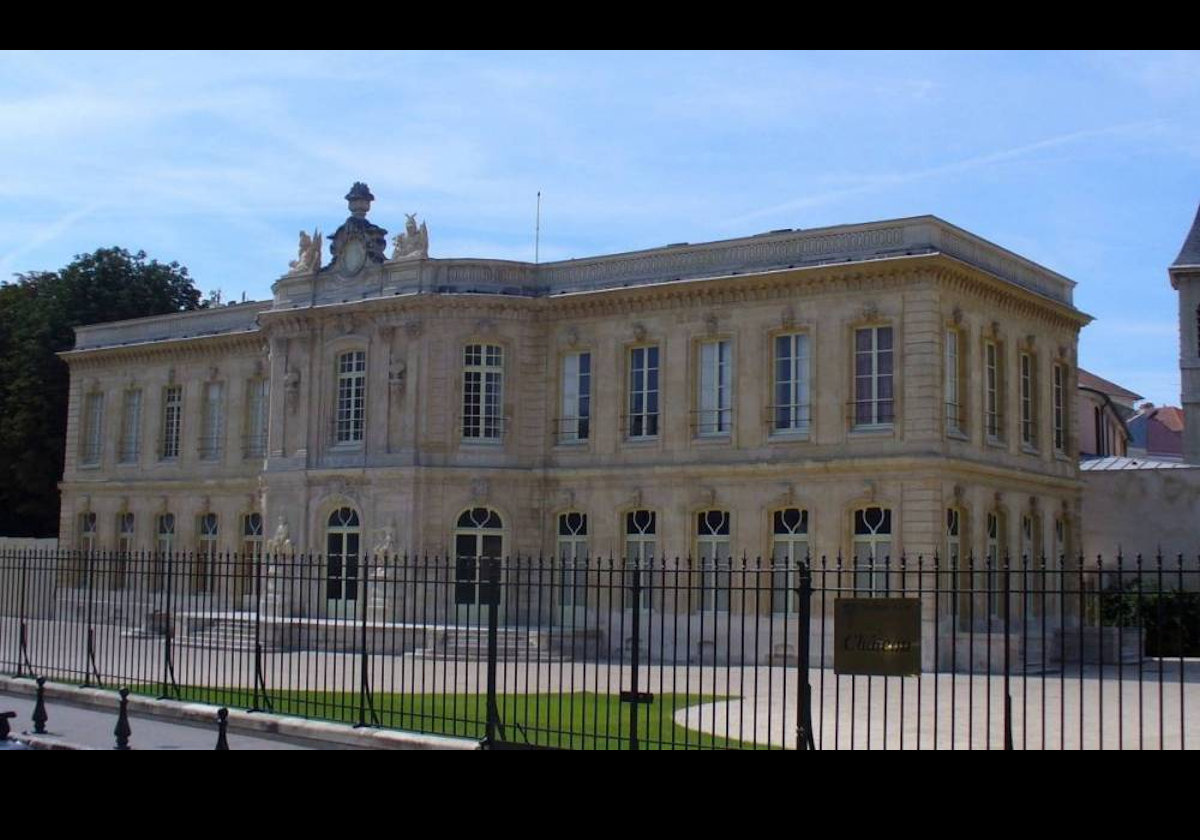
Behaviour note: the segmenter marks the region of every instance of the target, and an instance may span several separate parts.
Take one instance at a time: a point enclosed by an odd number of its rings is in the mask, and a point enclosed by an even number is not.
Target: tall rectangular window
[[[1022,444],[1026,447],[1036,450],[1038,442],[1037,428],[1038,416],[1036,357],[1029,353],[1020,353],[1020,360],[1021,438]]]
[[[160,457],[164,460],[171,460],[178,459],[180,451],[180,439],[182,416],[182,405],[183,391],[182,386],[175,385],[164,388],[163,395],[162,434],[160,444]]]
[[[802,333],[775,336],[774,343],[774,368],[772,422],[772,433],[777,434],[807,434],[810,428],[811,410],[810,402],[809,335]]]
[[[658,435],[659,421],[659,348],[655,346],[631,348],[629,362],[628,437],[632,439],[654,438]]]
[[[473,344],[464,347],[463,404],[462,435],[465,440],[501,440],[503,432],[503,350],[501,346]]]
[[[1061,453],[1065,452],[1067,443],[1066,438],[1065,393],[1066,372],[1064,365],[1056,363],[1053,367],[1053,443],[1055,451]]]
[[[199,444],[199,455],[202,460],[218,460],[221,455],[224,431],[224,385],[219,382],[209,382],[204,384],[201,424],[201,432]]]
[[[699,364],[698,412],[697,433],[702,436],[730,435],[732,424],[731,379],[731,342],[726,340],[704,342],[700,345]]]
[[[855,332],[855,382],[854,425],[862,427],[891,425],[894,419],[893,368],[893,331],[890,326],[859,328]]]
[[[561,413],[559,421],[559,442],[566,443],[585,441],[590,437],[590,427],[591,369],[589,352],[570,353],[563,358],[562,377],[562,394]]]
[[[360,443],[364,440],[365,417],[366,351],[352,351],[338,355],[337,370],[337,396],[334,437],[335,444],[351,444]]]
[[[82,464],[94,466],[100,463],[102,455],[103,443],[103,425],[104,395],[100,392],[91,392],[86,395],[84,405],[83,427],[81,460]]]
[[[246,417],[246,429],[244,445],[244,458],[260,458],[265,456],[267,439],[268,383],[266,379],[252,379],[247,384]]]
[[[121,463],[133,463],[137,461],[140,455],[140,447],[142,404],[142,391],[138,389],[131,389],[124,392],[121,428],[121,434],[118,457]]]
[[[1000,346],[996,342],[987,341],[984,346],[984,390],[985,431],[989,440],[996,441],[1002,440],[1004,435],[1003,417],[1004,413],[1004,401],[1003,397],[1004,381],[1003,356]]]
[[[949,328],[945,334],[944,383],[945,413],[945,428],[948,433],[961,435],[964,431],[964,373],[961,348],[961,332],[955,328]]]

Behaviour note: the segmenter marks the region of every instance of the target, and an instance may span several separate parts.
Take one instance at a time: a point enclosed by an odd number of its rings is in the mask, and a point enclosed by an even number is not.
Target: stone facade
[[[647,541],[629,541],[633,513],[652,512],[654,556],[725,554],[768,558],[776,548],[776,511],[804,510],[806,548],[815,555],[900,554],[1070,553],[1080,542],[1079,429],[1068,397],[1076,392],[1076,339],[1088,318],[1073,306],[1071,281],[932,216],[801,231],[538,265],[494,260],[433,258],[404,240],[388,260],[379,249],[385,232],[365,219],[370,193],[355,186],[349,221],[330,239],[332,260],[322,267],[307,233],[295,269],[275,282],[271,301],[78,329],[76,349],[62,355],[71,367],[71,398],[60,535],[64,546],[157,548],[243,550],[248,516],[256,515],[265,545],[313,553],[333,549],[332,515],[349,508],[360,548],[447,555],[469,544],[505,555],[558,555],[561,517],[574,512],[575,550],[617,559]],[[482,529],[469,513],[479,508],[497,515]],[[169,544],[158,534],[165,514],[175,517]],[[951,509],[958,534],[947,535]]]

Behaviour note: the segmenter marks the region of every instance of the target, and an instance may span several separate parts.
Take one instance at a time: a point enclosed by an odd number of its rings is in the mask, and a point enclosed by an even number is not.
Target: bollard
[[[131,729],[127,712],[129,689],[124,687],[119,690],[120,700],[118,721],[114,730],[114,734],[116,738],[115,750],[130,750],[129,741]]]
[[[0,713],[0,741],[7,740],[10,733],[10,729],[9,720],[16,717],[17,712],[9,711],[7,712]]]
[[[32,720],[34,725],[34,734],[47,734],[46,725],[48,717],[45,704],[44,689],[46,678],[41,676],[37,678],[36,701],[32,716]]]
[[[218,737],[215,750],[229,750],[227,739],[227,720],[229,712],[227,708],[223,707],[217,711],[218,725]]]

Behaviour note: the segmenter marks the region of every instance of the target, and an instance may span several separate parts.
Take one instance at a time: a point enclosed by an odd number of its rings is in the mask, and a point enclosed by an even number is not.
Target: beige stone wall
[[[490,295],[407,295],[297,310],[263,310],[259,333],[72,354],[71,415],[62,526],[65,544],[73,544],[80,512],[97,512],[100,546],[113,546],[118,512],[133,511],[144,547],[153,547],[153,518],[164,510],[177,514],[177,546],[193,548],[197,517],[206,510],[220,514],[223,549],[236,550],[241,516],[263,504],[268,539],[284,517],[295,549],[322,552],[329,512],[347,503],[359,511],[367,550],[393,527],[396,548],[441,554],[450,548],[456,517],[469,506],[493,506],[504,518],[507,553],[554,553],[556,515],[570,508],[588,513],[592,553],[618,555],[623,551],[622,514],[638,506],[658,512],[660,552],[684,556],[694,551],[695,515],[706,508],[731,512],[733,553],[753,557],[770,555],[770,511],[788,503],[810,510],[812,551],[833,557],[850,551],[853,509],[868,504],[893,510],[893,552],[929,556],[944,549],[946,507],[957,503],[967,514],[966,544],[982,557],[984,512],[997,506],[1007,510],[1008,545],[1016,546],[1020,510],[1067,511],[1078,529],[1077,427],[1069,431],[1067,452],[1052,451],[1050,364],[1065,364],[1073,393],[1078,319],[1064,309],[937,256],[903,263],[828,268],[532,299]],[[852,421],[854,329],[881,324],[894,328],[896,421],[891,428],[855,430]],[[805,439],[770,434],[772,339],[780,333],[807,332],[811,344],[812,424]],[[503,436],[498,442],[462,440],[462,350],[467,343],[496,344],[504,351]],[[695,428],[699,345],[716,337],[732,342],[733,428],[727,437],[700,437]],[[625,432],[629,349],[653,344],[661,348],[660,433],[654,440],[629,440]],[[564,353],[592,353],[592,435],[584,444],[558,444],[555,434]],[[367,353],[367,419],[364,443],[338,446],[333,438],[337,356],[351,349]],[[245,382],[264,373],[271,379],[268,463],[242,457]],[[219,462],[201,461],[197,451],[201,388],[211,380],[227,382],[227,443]],[[1002,346],[1005,430],[998,441],[984,435],[982,349],[985,339]],[[961,334],[965,423],[961,437],[947,433],[943,393],[945,342],[949,327]],[[183,446],[178,462],[157,459],[162,388],[172,380],[185,386]],[[116,464],[122,392],[134,386],[144,388],[143,450],[136,465]],[[1018,438],[1018,354],[1024,350],[1037,358],[1038,446],[1025,448]],[[106,394],[104,457],[95,468],[79,464],[80,405],[91,390]]]
[[[1084,471],[1083,510],[1089,524],[1083,539],[1083,550],[1090,564],[1102,557],[1106,568],[1115,565],[1115,553],[1120,550],[1129,569],[1139,553],[1152,566],[1154,556],[1161,552],[1169,569],[1177,568],[1178,555],[1185,557],[1185,568],[1196,570],[1200,554],[1200,467],[1130,470]],[[1187,577],[1190,586],[1200,585],[1193,573]]]

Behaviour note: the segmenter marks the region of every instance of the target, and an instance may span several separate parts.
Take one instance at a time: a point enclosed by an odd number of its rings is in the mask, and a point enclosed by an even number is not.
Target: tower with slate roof
[[[1200,464],[1200,209],[1177,257],[1169,268],[1169,275],[1172,286],[1179,294],[1181,399],[1185,417],[1183,456],[1186,463]]]

